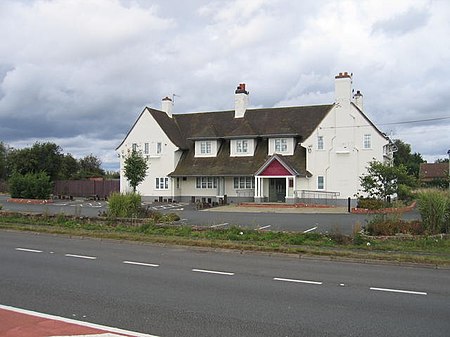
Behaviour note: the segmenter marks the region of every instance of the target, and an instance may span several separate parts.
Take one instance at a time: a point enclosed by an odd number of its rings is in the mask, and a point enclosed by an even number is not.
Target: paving
[[[228,205],[220,206],[206,209],[203,211],[216,212],[231,212],[262,213],[283,213],[318,214],[341,214],[348,213],[347,207],[319,207],[313,206],[309,207],[307,206],[297,207],[293,205],[290,207],[285,204],[276,205],[272,204],[256,204],[252,205],[246,204],[242,205],[236,204],[232,204]]]

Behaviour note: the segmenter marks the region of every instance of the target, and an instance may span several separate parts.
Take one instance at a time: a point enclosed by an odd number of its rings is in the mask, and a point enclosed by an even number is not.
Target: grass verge
[[[361,261],[385,261],[401,263],[418,263],[439,266],[450,266],[450,238],[444,235],[432,236],[370,237],[358,233],[348,236],[342,234],[335,230],[328,234],[288,232],[259,231],[235,226],[225,229],[183,226],[168,224],[156,224],[154,220],[138,221],[103,219],[73,218],[62,215],[50,216],[38,216],[3,212],[0,217],[0,229],[4,229],[88,237],[104,239],[124,240],[172,245],[178,245],[247,251],[254,251],[272,253],[296,254],[300,257],[316,256],[332,259],[353,259]]]

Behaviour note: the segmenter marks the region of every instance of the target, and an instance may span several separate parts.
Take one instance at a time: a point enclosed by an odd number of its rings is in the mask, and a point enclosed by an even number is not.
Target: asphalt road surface
[[[0,304],[160,336],[309,336],[448,336],[450,329],[450,270],[307,260],[290,257],[210,251],[115,242],[107,240],[80,239],[49,235],[0,231]]]
[[[355,225],[364,226],[373,216],[371,215],[342,213],[321,213],[319,208],[316,213],[286,213],[262,212],[256,208],[254,212],[241,212],[201,211],[195,210],[191,204],[168,204],[164,205],[156,204],[145,204],[152,209],[163,212],[175,212],[181,217],[180,224],[192,226],[221,227],[236,225],[254,229],[261,229],[279,231],[312,231],[325,233],[337,230],[344,234],[351,234]],[[53,203],[44,205],[22,204],[7,202],[8,196],[0,195],[0,202],[5,210],[9,210],[55,214],[61,214],[94,217],[107,211],[107,203],[103,201],[75,200],[76,201],[57,200]],[[421,217],[416,211],[402,215],[406,219],[416,219]]]

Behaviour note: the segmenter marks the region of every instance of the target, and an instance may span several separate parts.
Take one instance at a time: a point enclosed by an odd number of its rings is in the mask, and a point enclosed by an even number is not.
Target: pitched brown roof
[[[434,179],[445,178],[448,176],[449,168],[449,164],[447,163],[421,163],[419,169],[419,176],[422,181],[430,181]]]
[[[267,137],[284,136],[295,137],[298,142],[307,138],[319,124],[334,105],[318,105],[312,106],[279,108],[253,109],[247,110],[243,118],[234,118],[234,110],[226,111],[183,114],[174,114],[171,119],[163,112],[152,109],[148,110],[171,140],[184,152],[172,176],[216,176],[253,175],[269,157],[268,152]],[[230,142],[231,138],[256,138],[255,154],[251,157],[230,157]],[[195,157],[194,141],[199,139],[219,139],[221,145],[216,157]],[[306,150],[297,144],[293,156],[283,156],[283,160],[287,163],[300,175],[306,176]]]

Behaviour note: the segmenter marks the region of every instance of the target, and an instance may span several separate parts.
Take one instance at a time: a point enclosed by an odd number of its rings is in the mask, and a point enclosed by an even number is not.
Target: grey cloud
[[[427,9],[423,8],[411,8],[407,10],[407,11],[384,20],[376,21],[372,26],[372,32],[375,33],[381,32],[387,35],[401,35],[406,34],[419,28],[427,24],[430,17],[430,14]]]

